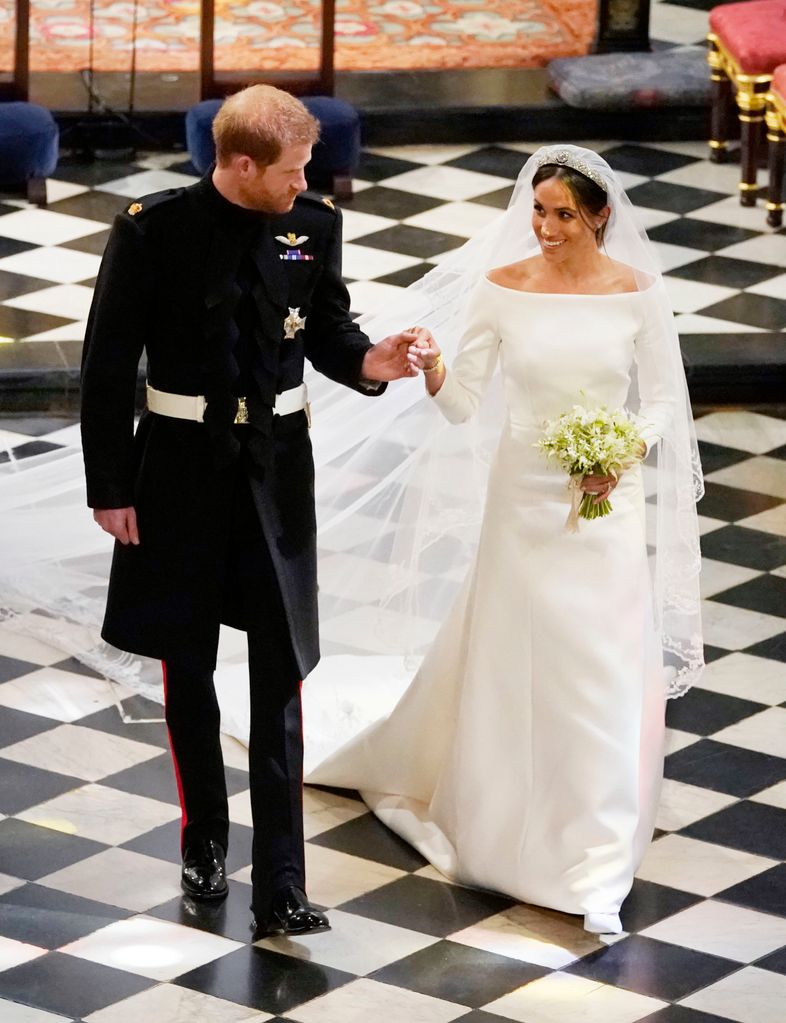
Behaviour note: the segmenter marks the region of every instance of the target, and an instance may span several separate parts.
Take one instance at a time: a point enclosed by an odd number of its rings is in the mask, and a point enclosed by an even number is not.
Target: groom
[[[97,523],[116,540],[102,637],[124,650],[163,660],[166,715],[182,810],[182,890],[195,899],[216,900],[227,896],[225,868],[229,821],[213,674],[221,622],[247,632],[251,699],[249,763],[253,825],[252,906],[257,933],[299,934],[328,928],[328,920],[305,895],[300,682],[318,661],[315,506],[304,358],[332,379],[371,396],[383,393],[386,381],[417,374],[406,356],[415,334],[399,332],[373,346],[349,316],[349,297],[341,277],[341,216],[330,200],[307,194],[304,173],[319,126],[300,101],[270,86],[253,86],[228,98],[214,121],[217,163],[197,184],[142,197],[117,217],[105,252],[89,319],[83,357],[82,428],[88,499]],[[147,356],[147,406],[134,437],[134,390],[143,347]]]

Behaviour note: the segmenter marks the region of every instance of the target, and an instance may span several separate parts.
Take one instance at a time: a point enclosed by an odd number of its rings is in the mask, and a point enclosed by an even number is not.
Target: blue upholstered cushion
[[[55,120],[46,108],[31,103],[14,101],[0,103],[0,181],[4,183],[17,183],[32,178],[43,178],[51,175],[57,166],[59,134]]]
[[[358,113],[352,105],[342,100],[331,97],[306,96],[301,101],[319,121],[321,128],[319,141],[314,147],[311,161],[306,169],[307,177],[316,181],[326,179],[335,174],[352,175],[357,167],[360,156],[360,122]],[[212,137],[212,122],[221,104],[221,100],[205,100],[191,107],[186,114],[186,142],[191,161],[200,174],[204,173],[215,158],[215,149]]]
[[[711,100],[710,76],[704,47],[688,46],[648,53],[625,53],[603,54],[552,60],[548,66],[549,85],[565,103],[573,107],[618,110],[646,107],[709,105]]]

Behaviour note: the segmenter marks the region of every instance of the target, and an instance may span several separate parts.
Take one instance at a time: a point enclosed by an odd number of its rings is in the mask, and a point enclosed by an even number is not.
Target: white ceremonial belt
[[[207,401],[203,395],[187,395],[157,390],[148,383],[146,386],[148,410],[157,414],[180,419],[203,422]],[[310,410],[307,387],[304,382],[296,387],[277,395],[273,411],[275,415],[284,416],[303,410],[307,412],[310,426]],[[248,411],[245,397],[238,397],[238,409],[234,423],[248,423]]]

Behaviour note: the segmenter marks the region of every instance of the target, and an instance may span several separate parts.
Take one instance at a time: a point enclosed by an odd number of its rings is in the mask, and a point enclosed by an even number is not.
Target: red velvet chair
[[[767,96],[775,67],[786,62],[786,0],[748,0],[716,7],[710,11],[710,23],[708,60],[711,68],[713,86],[710,155],[714,162],[724,162],[732,112],[732,92],[736,101],[740,125],[741,157],[740,202],[747,206],[755,205],[757,188],[756,174]]]
[[[786,162],[786,62],[775,69],[767,98],[766,119],[769,154],[768,166],[769,172],[769,184],[767,208],[767,223],[776,229],[782,225],[784,205],[783,198],[784,174]]]

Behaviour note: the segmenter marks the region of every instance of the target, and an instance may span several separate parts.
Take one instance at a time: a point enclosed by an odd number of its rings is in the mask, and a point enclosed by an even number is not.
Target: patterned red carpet
[[[336,19],[336,68],[344,70],[424,69],[543,66],[552,58],[586,53],[594,34],[597,0],[344,0],[338,0]],[[216,66],[222,69],[305,69],[317,66],[320,0],[249,0],[216,0]],[[198,0],[140,0],[137,10],[137,68],[141,71],[188,71],[198,67]],[[88,66],[89,0],[32,0],[31,41],[31,69],[35,71],[75,71]],[[94,66],[97,70],[124,71],[130,67],[134,4],[128,0],[96,0],[94,31]],[[10,68],[14,25],[7,0],[0,4],[0,70]]]

